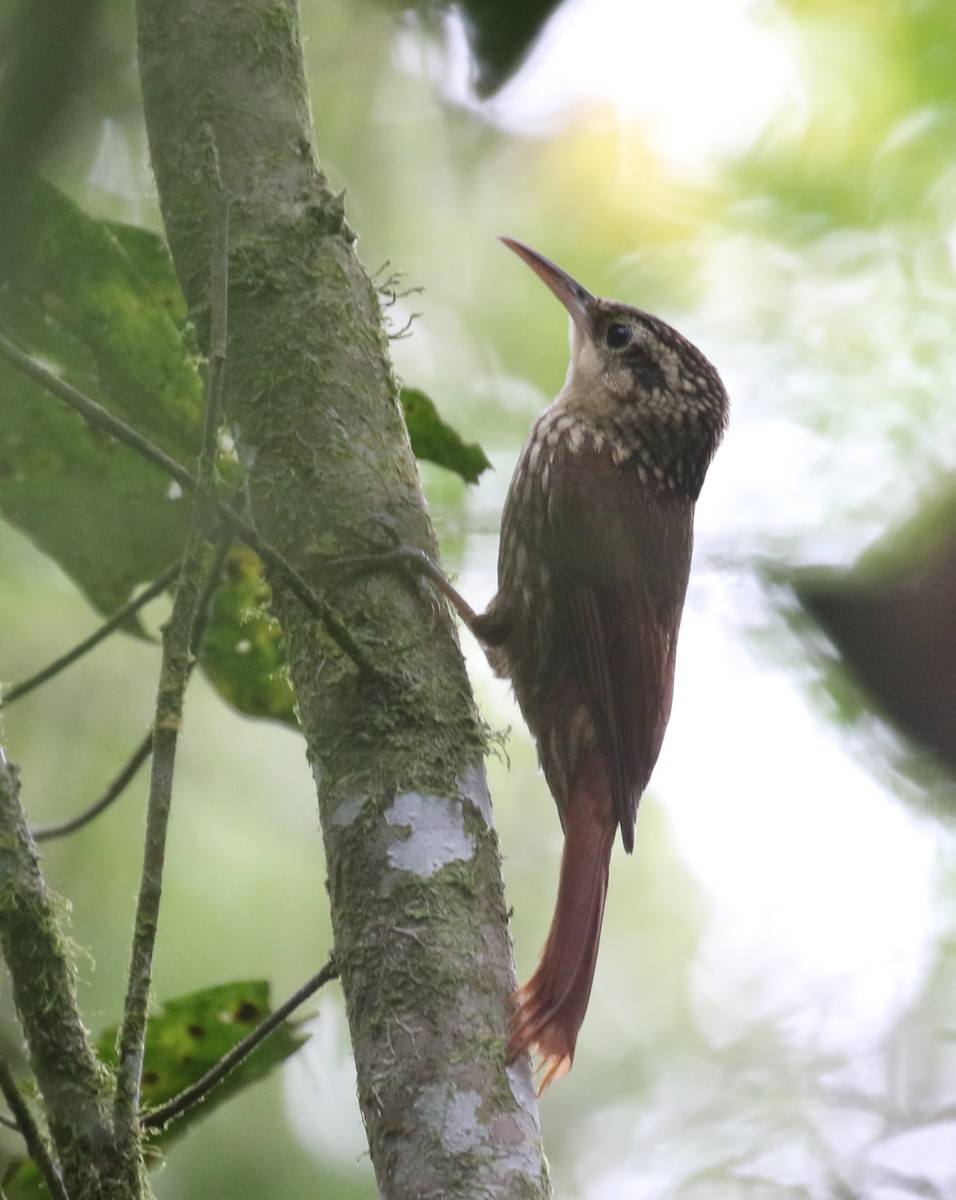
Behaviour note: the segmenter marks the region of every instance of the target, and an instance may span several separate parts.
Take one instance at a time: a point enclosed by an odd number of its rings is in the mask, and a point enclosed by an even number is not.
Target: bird
[[[729,420],[729,398],[717,371],[699,349],[663,320],[628,304],[595,296],[555,263],[520,241],[504,236],[500,240],[530,267],[564,306],[570,316],[570,361],[563,388],[534,424],[520,454],[502,510],[497,591],[484,613],[477,613],[424,552],[407,547],[368,559],[373,562],[403,560],[438,586],[479,641],[497,675],[508,679],[535,743],[542,771],[556,804],[565,838],[553,919],[537,968],[513,997],[506,1061],[509,1065],[528,1052],[539,1057],[540,1092],[570,1069],[592,989],[609,880],[610,857],[617,832],[628,855],[633,850],[638,806],[659,755],[672,704],[677,642],[691,562],[695,503]]]
[[[633,852],[638,806],[658,757],[671,710],[677,641],[690,570],[695,506],[704,478],[727,426],[730,399],[716,370],[699,349],[664,321],[626,303],[596,297],[556,264],[522,242],[505,236],[500,240],[530,267],[565,307],[570,317],[570,363],[562,390],[531,428],[510,484],[502,513],[497,592],[482,615],[466,607],[466,622],[483,646],[496,673],[510,680],[559,814],[565,837],[554,916],[536,971],[514,997],[507,1062],[535,1050],[540,1059],[541,1091],[569,1070],[589,1001],[598,953],[613,842],[619,830],[625,852]]]

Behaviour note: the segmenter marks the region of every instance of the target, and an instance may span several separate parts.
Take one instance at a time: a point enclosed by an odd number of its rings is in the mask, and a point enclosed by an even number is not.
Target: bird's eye
[[[620,349],[627,345],[632,340],[632,330],[629,325],[621,323],[612,323],[608,328],[605,335],[605,342],[608,347],[615,350]]]

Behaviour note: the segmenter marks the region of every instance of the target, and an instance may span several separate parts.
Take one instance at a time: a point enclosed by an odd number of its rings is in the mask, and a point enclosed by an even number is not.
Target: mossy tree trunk
[[[274,577],[270,580],[285,634],[324,830],[334,935],[356,1058],[359,1094],[380,1193],[385,1197],[535,1197],[549,1194],[527,1064],[504,1068],[508,997],[515,985],[497,851],[482,760],[482,740],[452,623],[416,584],[396,572],[352,577],[323,569],[323,561],[401,542],[437,552],[398,403],[376,291],[359,260],[343,209],[316,164],[295,4],[288,0],[138,0],[140,68],[150,143],[169,244],[197,325],[206,328],[213,202],[204,165],[213,141],[230,207],[227,407],[241,457],[247,466],[249,510],[261,534],[281,551],[342,616],[373,670],[361,670]]]

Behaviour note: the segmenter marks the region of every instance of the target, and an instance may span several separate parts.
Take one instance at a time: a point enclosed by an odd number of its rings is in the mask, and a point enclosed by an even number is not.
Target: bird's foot
[[[329,560],[322,565],[335,571],[342,570],[359,574],[367,572],[403,568],[412,573],[415,577],[427,580],[438,592],[448,600],[467,626],[471,629],[478,616],[439,568],[421,548],[401,544],[389,550]]]

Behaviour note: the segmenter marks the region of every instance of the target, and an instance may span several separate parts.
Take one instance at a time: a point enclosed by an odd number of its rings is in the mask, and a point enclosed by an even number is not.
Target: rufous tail
[[[597,958],[608,882],[610,856],[617,826],[603,769],[580,772],[565,814],[565,839],[554,918],[537,969],[529,981],[515,993],[508,1051],[508,1062],[536,1049],[541,1059],[539,1070],[544,1072],[538,1094],[571,1068],[577,1036],[587,1010]]]

